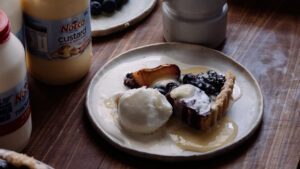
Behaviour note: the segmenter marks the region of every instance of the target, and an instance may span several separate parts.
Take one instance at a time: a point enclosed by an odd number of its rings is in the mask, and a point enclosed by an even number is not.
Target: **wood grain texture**
[[[167,163],[138,158],[126,154],[114,148],[101,138],[92,127],[87,117],[84,103],[86,92],[89,82],[98,69],[110,59],[129,49],[153,43],[163,42],[162,26],[161,1],[157,5],[152,14],[139,24],[124,31],[105,37],[93,39],[93,50],[94,56],[90,71],[84,79],[72,85],[55,87],[42,84],[34,79],[30,79],[31,100],[33,123],[33,131],[30,143],[24,152],[58,169],[135,168],[234,168],[239,169],[262,168],[273,168],[296,169],[300,156],[300,40],[300,2],[289,0],[230,0],[229,5],[227,35],[227,39],[220,50],[245,66],[255,77],[259,82],[265,101],[263,122],[254,136],[233,151],[209,160],[180,163]]]

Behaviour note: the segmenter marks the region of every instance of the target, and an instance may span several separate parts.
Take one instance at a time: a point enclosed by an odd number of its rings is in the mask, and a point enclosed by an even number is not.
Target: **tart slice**
[[[204,74],[202,73],[197,75],[187,74],[180,75],[180,70],[177,65],[169,64],[161,65],[155,68],[149,69],[142,69],[132,73],[127,74],[124,80],[124,85],[130,88],[138,88],[143,86],[152,87],[156,89],[167,97],[173,108],[173,114],[186,124],[194,128],[202,130],[208,130],[211,126],[215,125],[217,121],[221,119],[228,108],[235,81],[235,77],[231,71],[228,71],[225,76],[218,74],[215,70],[210,70]]]
[[[31,157],[26,156],[26,155],[11,151],[2,149],[0,149],[0,168],[3,169],[53,169],[53,168],[45,164],[38,161]]]
[[[221,87],[220,91],[217,91],[217,87],[215,82],[216,78],[206,85],[207,91],[200,89],[206,83],[200,84],[201,80],[197,80],[199,84],[189,81],[190,83],[183,84],[176,88],[171,91],[167,96],[169,101],[173,107],[173,113],[182,121],[188,125],[194,128],[202,130],[208,130],[211,126],[215,125],[217,121],[221,119],[228,108],[235,81],[235,77],[230,70],[225,74],[225,82]],[[202,75],[207,83],[210,77],[202,74]],[[214,72],[209,72],[206,74],[212,73],[216,74]]]

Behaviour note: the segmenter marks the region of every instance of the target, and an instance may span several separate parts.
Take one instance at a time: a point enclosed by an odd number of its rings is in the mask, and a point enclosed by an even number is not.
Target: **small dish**
[[[262,119],[263,111],[263,98],[258,84],[249,71],[241,65],[222,53],[211,49],[196,45],[176,43],[160,43],[137,48],[122,54],[112,60],[103,66],[95,75],[90,83],[87,93],[86,104],[90,120],[98,132],[110,143],[121,150],[137,156],[166,161],[180,161],[209,158],[228,151],[240,144],[252,135]],[[159,131],[147,136],[137,138],[131,135],[124,133],[118,126],[117,122],[112,116],[111,111],[104,105],[104,101],[115,94],[127,90],[123,84],[123,80],[126,74],[144,68],[151,68],[162,64],[176,64],[182,69],[200,66],[198,65],[214,68],[221,72],[225,72],[228,70],[232,70],[236,76],[236,80],[242,92],[241,96],[232,106],[226,115],[236,123],[238,127],[238,132],[236,137],[232,143],[208,152],[195,152],[182,150],[175,145],[170,138]]]
[[[156,2],[156,0],[129,0],[121,9],[114,12],[110,14],[102,14],[98,16],[92,16],[91,18],[92,36],[103,36],[108,35],[115,32],[120,31],[124,29],[137,23],[143,19],[148,15],[149,15],[155,6]]]

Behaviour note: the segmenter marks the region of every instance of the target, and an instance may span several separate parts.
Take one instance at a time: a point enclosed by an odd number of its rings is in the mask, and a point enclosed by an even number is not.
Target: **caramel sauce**
[[[116,98],[114,97],[110,97],[106,99],[105,98],[104,103],[105,107],[109,109],[113,109],[117,107]]]
[[[232,142],[236,136],[238,131],[238,127],[237,127],[236,123],[228,118],[224,117],[214,127],[207,131],[201,131],[193,129],[190,127],[181,123],[181,122],[175,119],[170,120],[169,125],[168,123],[170,137],[176,144],[181,149],[189,151],[204,152],[210,151],[216,149]]]
[[[184,74],[192,73],[192,74],[196,75],[200,73],[206,73],[208,70],[212,70],[212,68],[207,67],[203,66],[199,66],[197,67],[193,67],[186,69],[181,70],[181,73]]]
[[[232,100],[235,102],[236,101],[241,97],[242,93],[240,88],[237,83],[235,83],[232,94]]]
[[[110,97],[104,100],[104,105],[106,108],[111,110],[112,112],[109,117],[117,124],[118,123],[117,118],[117,112],[116,114],[118,102],[118,97],[114,96],[113,96],[111,97]]]

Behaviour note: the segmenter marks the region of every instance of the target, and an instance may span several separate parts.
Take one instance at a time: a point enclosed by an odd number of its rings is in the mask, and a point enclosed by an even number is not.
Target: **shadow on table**
[[[298,0],[229,0],[228,3],[229,3],[229,7],[231,6],[235,6],[235,7],[239,6],[251,11],[254,12],[261,11],[259,10],[266,11],[275,11],[276,13],[285,14],[299,15],[300,13],[299,6],[300,8],[300,1]]]
[[[33,131],[38,130],[42,128],[43,126],[51,117],[60,116],[62,115],[62,113],[57,111],[60,106],[63,110],[64,106],[65,105],[58,104],[64,101],[72,91],[74,87],[74,85],[73,84],[61,86],[53,86],[45,84],[37,80],[36,80],[30,76],[28,76],[29,77],[30,91],[30,102],[32,113],[32,119],[35,126],[34,125]]]

